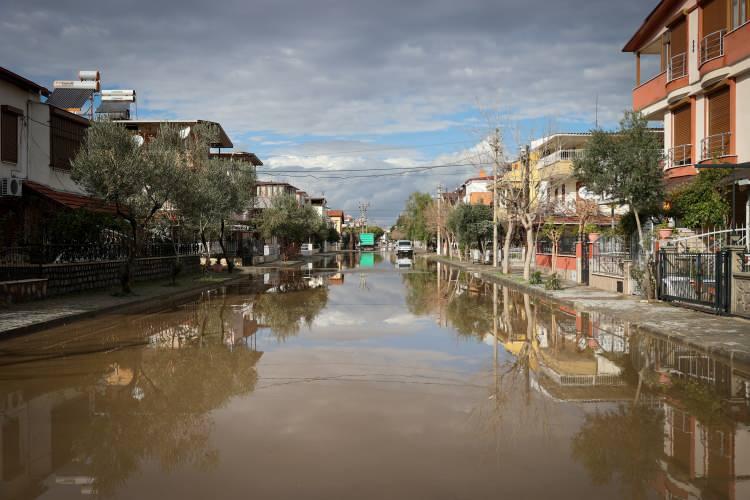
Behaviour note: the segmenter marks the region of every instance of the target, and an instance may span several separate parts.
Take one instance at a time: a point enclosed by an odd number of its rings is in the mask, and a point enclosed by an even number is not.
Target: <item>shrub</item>
[[[543,284],[542,275],[540,271],[534,271],[531,275],[530,279],[529,280],[529,284],[536,285]]]
[[[557,273],[554,273],[545,279],[544,285],[545,289],[550,290],[561,290],[561,284]]]

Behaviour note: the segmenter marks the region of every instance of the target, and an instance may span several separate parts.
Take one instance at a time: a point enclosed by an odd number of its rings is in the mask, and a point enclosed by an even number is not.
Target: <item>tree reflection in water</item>
[[[327,305],[328,297],[328,290],[323,277],[305,279],[296,272],[285,272],[280,274],[278,284],[268,292],[260,295],[256,298],[253,309],[255,318],[265,326],[269,327],[279,341],[298,334],[302,325],[312,326],[313,321]]]

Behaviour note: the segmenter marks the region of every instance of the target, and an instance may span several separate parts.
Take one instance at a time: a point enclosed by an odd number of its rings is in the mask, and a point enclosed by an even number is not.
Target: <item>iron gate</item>
[[[686,303],[708,309],[715,313],[722,314],[728,313],[730,301],[731,272],[730,252],[724,251],[705,253],[681,253],[662,249],[659,253],[659,295],[662,300]]]

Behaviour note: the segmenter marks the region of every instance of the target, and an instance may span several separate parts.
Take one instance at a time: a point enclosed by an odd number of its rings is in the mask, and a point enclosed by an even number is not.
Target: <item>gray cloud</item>
[[[221,122],[232,136],[273,134],[285,136],[310,135],[340,137],[440,130],[462,124],[449,117],[478,104],[512,109],[521,118],[555,117],[559,120],[591,120],[594,95],[599,94],[600,118],[612,122],[629,103],[634,70],[630,58],[620,53],[621,47],[657,1],[611,2],[577,0],[536,2],[503,0],[357,1],[268,0],[207,2],[202,1],[58,2],[47,0],[5,0],[0,27],[0,59],[3,65],[46,85],[54,79],[74,78],[76,69],[101,69],[105,85],[137,88],[141,107],[158,116],[213,119]],[[383,180],[383,190],[388,193],[398,188]],[[238,141],[241,146],[253,149],[254,143]],[[352,196],[363,196],[367,191],[348,192]]]

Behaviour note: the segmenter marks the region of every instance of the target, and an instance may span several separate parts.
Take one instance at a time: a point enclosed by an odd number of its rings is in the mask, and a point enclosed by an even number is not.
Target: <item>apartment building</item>
[[[99,201],[86,196],[82,188],[70,178],[71,161],[84,137],[89,124],[87,119],[42,101],[49,93],[48,89],[0,66],[0,242],[5,246],[15,246],[41,242],[44,237],[44,226],[49,217],[61,209],[70,208],[87,208],[93,210],[110,210]]]
[[[696,174],[701,165],[712,163],[734,163],[750,161],[750,22],[750,0],[662,0],[647,17],[622,50],[636,55],[636,85],[632,95],[634,110],[641,111],[648,119],[664,122],[665,172],[668,186],[678,184]]]

